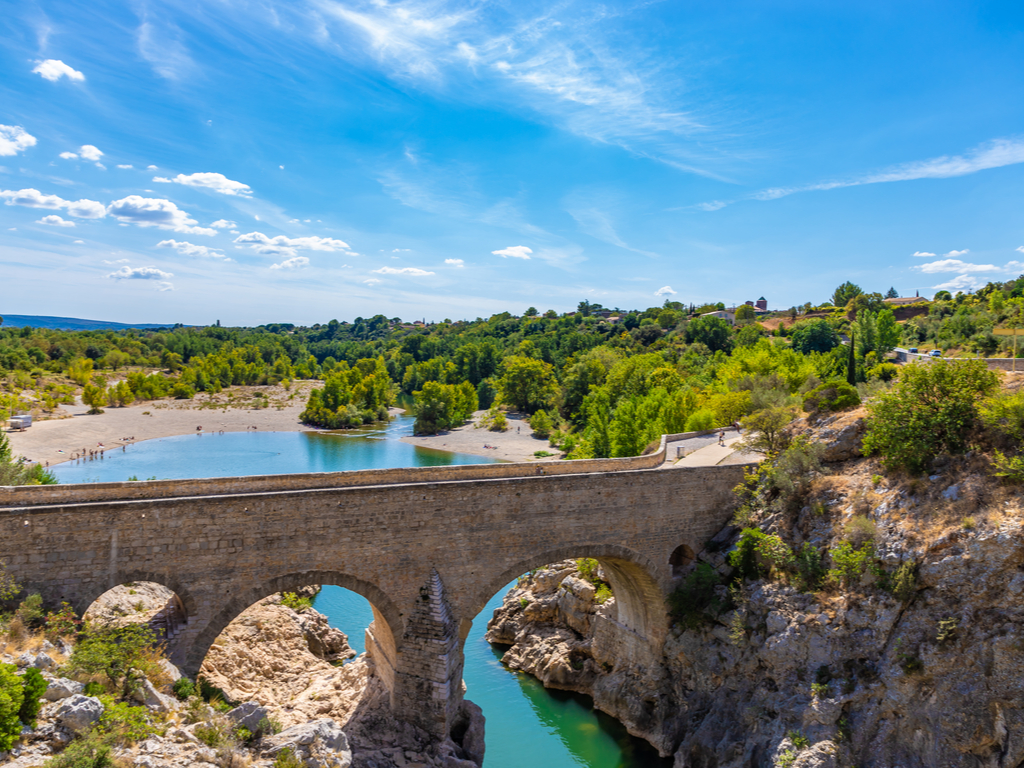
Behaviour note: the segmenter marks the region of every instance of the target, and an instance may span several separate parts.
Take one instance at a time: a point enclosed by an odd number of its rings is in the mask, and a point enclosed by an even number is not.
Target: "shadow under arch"
[[[596,559],[602,567],[616,600],[616,621],[651,642],[652,646],[660,648],[668,629],[668,614],[664,594],[654,574],[658,572],[658,567],[642,554],[622,545],[603,543],[584,543],[549,550],[519,561],[488,582],[471,596],[468,605],[469,615],[475,619],[492,597],[501,589],[519,576],[535,568],[564,560],[586,557]],[[460,639],[465,640],[469,630],[467,625]]]
[[[388,596],[375,585],[344,573],[327,570],[315,570],[288,574],[275,577],[232,597],[207,623],[199,633],[189,649],[185,660],[184,671],[193,676],[197,674],[212,644],[226,627],[243,612],[260,600],[279,592],[294,591],[298,588],[310,585],[333,585],[345,588],[367,599],[373,609],[375,634],[384,636],[388,647],[396,650],[400,647],[403,634],[403,625],[400,612]]]

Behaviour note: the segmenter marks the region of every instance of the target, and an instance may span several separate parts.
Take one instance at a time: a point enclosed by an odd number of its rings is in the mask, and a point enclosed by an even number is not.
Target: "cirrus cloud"
[[[197,221],[189,217],[188,213],[179,209],[172,201],[166,199],[146,198],[136,195],[131,195],[113,202],[107,207],[106,212],[121,222],[146,227],[153,226],[188,234],[216,235],[216,230],[195,226]]]
[[[74,69],[60,60],[47,59],[49,60],[38,61],[36,66],[31,71],[39,75],[50,82],[55,82],[66,76],[71,81],[83,82],[86,79],[83,73]]]
[[[412,267],[400,268],[386,267],[382,267],[371,271],[378,274],[397,275],[422,276],[427,276],[434,275],[434,272]]]
[[[29,134],[20,126],[10,126],[0,124],[0,156],[13,156],[26,149],[35,145],[37,141],[35,137]]]
[[[205,188],[223,194],[235,196],[250,197],[252,193],[250,186],[240,182],[234,181],[219,173],[194,173],[189,175],[179,174],[173,178],[154,177],[152,181],[160,183],[174,183],[192,187]]]
[[[494,255],[497,255],[503,258],[511,257],[529,260],[530,256],[533,252],[531,248],[524,246],[512,246],[490,252]]]

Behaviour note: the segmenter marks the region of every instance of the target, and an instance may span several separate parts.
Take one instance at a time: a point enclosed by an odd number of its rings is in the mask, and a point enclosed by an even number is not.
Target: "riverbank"
[[[315,382],[294,383],[288,391],[281,387],[236,387],[215,395],[200,393],[190,400],[167,400],[139,402],[130,406],[105,408],[102,414],[88,414],[89,407],[79,403],[64,406],[56,418],[37,421],[26,431],[7,433],[14,454],[50,466],[71,460],[84,452],[121,450],[124,445],[147,440],[197,433],[200,426],[203,432],[243,432],[249,430],[287,432],[307,431],[311,428],[299,422],[299,415],[305,407],[309,391]]]
[[[425,448],[483,456],[510,462],[555,461],[560,459],[561,451],[550,446],[548,440],[532,437],[532,430],[522,414],[506,414],[509,426],[505,432],[493,432],[480,425],[488,411],[481,410],[474,413],[470,422],[460,427],[434,435],[422,435],[400,438],[404,442]],[[551,453],[550,457],[539,457],[534,454],[540,451]]]

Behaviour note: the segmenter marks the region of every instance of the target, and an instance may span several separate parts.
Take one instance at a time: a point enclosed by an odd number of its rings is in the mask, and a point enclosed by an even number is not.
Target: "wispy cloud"
[[[179,174],[172,178],[154,177],[153,181],[159,183],[174,183],[186,186],[209,189],[222,194],[236,196],[251,197],[252,191],[249,185],[229,179],[220,173],[205,172],[207,173],[194,173],[189,175]]]
[[[380,269],[371,270],[373,273],[391,275],[426,276],[434,275],[434,272],[412,267],[399,268],[385,267],[378,268]]]
[[[933,258],[937,255],[935,253],[927,252],[916,251],[913,255],[913,257],[922,258]]]
[[[727,205],[747,199],[770,201],[801,192],[822,191],[874,184],[929,179],[941,179],[959,177],[990,169],[1024,163],[1024,138],[999,138],[970,149],[962,155],[944,156],[896,165],[880,171],[872,172],[842,180],[815,183],[801,186],[768,188],[736,200],[701,203],[693,207],[709,211],[717,210]]]
[[[200,245],[193,244],[186,241],[177,241],[173,239],[169,239],[157,242],[157,247],[166,248],[172,248],[178,253],[182,255],[231,261],[221,249]]]
[[[510,257],[520,259],[529,260],[533,250],[526,246],[510,246],[502,249],[492,251],[491,254],[506,258]]]

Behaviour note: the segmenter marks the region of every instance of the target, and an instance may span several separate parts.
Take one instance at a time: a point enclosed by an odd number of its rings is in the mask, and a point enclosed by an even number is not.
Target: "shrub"
[[[869,418],[864,444],[865,453],[878,452],[885,467],[905,469],[915,475],[923,472],[940,453],[961,453],[966,449],[968,437],[977,417],[977,402],[979,398],[992,392],[998,385],[998,376],[987,369],[984,360],[959,360],[907,365],[893,388],[868,404]]]
[[[869,543],[863,545],[860,549],[856,549],[848,542],[844,542],[838,547],[830,551],[833,567],[828,572],[827,577],[829,581],[843,588],[848,589],[863,575],[873,554],[873,546]]]
[[[789,442],[785,428],[795,417],[789,409],[780,407],[772,407],[764,409],[742,419],[741,423],[744,431],[750,433],[744,441],[745,445],[754,450],[773,455],[778,454],[787,447]]]
[[[715,415],[713,411],[702,408],[689,415],[685,423],[684,432],[705,431],[712,429],[715,425]]]
[[[157,636],[153,629],[145,624],[128,624],[118,627],[111,626],[89,627],[84,638],[76,645],[69,663],[70,670],[104,675],[114,690],[118,690],[125,699],[138,689],[143,679],[150,673],[157,674],[158,669],[154,651],[157,647]]]
[[[161,731],[151,720],[149,710],[143,706],[134,706],[124,702],[104,701],[105,708],[98,725],[100,732],[109,736],[111,742],[118,745],[131,745],[144,740]]]
[[[756,552],[757,543],[764,534],[760,530],[752,528],[743,529],[735,550],[728,555],[728,564],[736,570],[736,575],[741,579],[755,580],[761,577],[757,561]]]
[[[225,722],[220,718],[215,718],[208,722],[198,724],[193,731],[194,735],[204,744],[209,747],[215,748],[232,742],[231,730]]]
[[[600,605],[604,603],[613,596],[610,586],[606,583],[602,582],[597,586],[594,598],[594,602]]]
[[[185,677],[181,677],[173,683],[172,690],[175,696],[180,700],[184,701],[195,695],[195,685],[192,681]]]
[[[5,664],[0,664],[0,752],[10,750],[15,741],[19,738],[21,727],[19,716],[24,700],[24,689],[21,678],[17,675],[15,665]]]
[[[994,451],[992,463],[994,476],[1003,478],[1006,483],[1017,485],[1024,483],[1024,455],[1007,455],[998,450]]]
[[[223,690],[209,682],[205,677],[197,677],[196,684],[200,696],[203,700],[212,704],[232,704],[226,695]]]
[[[27,596],[17,609],[16,614],[21,620],[26,627],[34,627],[40,625],[44,618],[44,613],[42,607],[42,596],[36,592]]]
[[[273,768],[304,768],[305,764],[299,758],[295,756],[291,749],[286,748],[277,754],[273,763]]]
[[[844,381],[832,381],[820,385],[808,392],[803,401],[803,409],[809,413],[820,412],[836,412],[852,408],[860,405],[861,401],[856,388]]]
[[[282,729],[281,724],[276,719],[268,717],[263,717],[257,725],[257,730],[260,735],[273,735],[279,733]]]
[[[550,436],[553,426],[552,418],[542,409],[532,415],[529,420],[529,424],[535,436],[546,439]]]
[[[46,768],[116,768],[117,764],[112,753],[112,747],[102,735],[94,731],[83,739],[72,742],[63,752],[49,760],[45,764]]]
[[[1010,393],[998,393],[982,401],[979,405],[979,417],[986,429],[1001,441],[1009,445],[1017,445],[1024,441],[1024,390]]]
[[[503,411],[497,410],[491,420],[490,430],[492,431],[503,432],[507,430],[508,426],[508,420]]]
[[[683,583],[670,594],[669,601],[670,612],[674,620],[685,629],[696,629],[708,620],[708,612],[718,615],[724,606],[723,601],[718,597],[716,588],[722,583],[716,570],[707,563],[699,563],[693,571],[689,573]]]
[[[76,634],[81,623],[71,605],[63,601],[59,609],[47,613],[45,619],[45,635],[52,640],[62,637],[70,637]]]
[[[42,704],[41,698],[47,689],[48,683],[37,669],[29,667],[25,671],[21,678],[24,692],[23,699],[18,715],[21,722],[35,729],[37,716]]]
[[[104,694],[106,691],[105,687],[99,682],[93,681],[86,683],[83,692],[85,696],[94,697]]]
[[[859,548],[868,543],[874,543],[876,535],[876,527],[873,521],[862,515],[854,515],[844,524],[844,537],[846,541],[850,542],[853,547]]]
[[[281,604],[297,612],[301,612],[312,607],[312,602],[310,598],[306,597],[299,597],[296,593],[288,592],[281,592]]]
[[[800,590],[809,592],[818,590],[826,574],[818,549],[806,541],[795,558],[795,563],[800,582]]]
[[[884,382],[888,382],[896,378],[899,373],[899,367],[893,363],[884,362],[876,365],[868,369],[866,373],[869,380],[879,380]]]
[[[943,648],[949,645],[956,636],[958,628],[958,619],[951,617],[939,621],[937,635],[936,639],[939,646]]]
[[[902,602],[907,603],[913,598],[916,593],[916,563],[909,561],[901,564],[896,570],[889,582],[891,591],[894,597]]]
[[[597,560],[593,558],[581,558],[576,561],[577,568],[582,578],[592,583],[601,581],[598,575],[599,568],[599,564]]]

